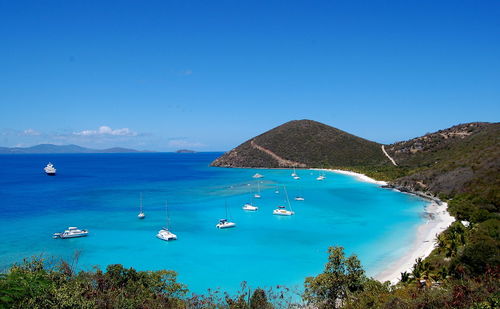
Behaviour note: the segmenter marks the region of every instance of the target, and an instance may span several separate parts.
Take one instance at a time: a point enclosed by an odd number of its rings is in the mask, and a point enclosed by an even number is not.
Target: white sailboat
[[[297,176],[295,167],[293,167],[293,173],[291,175],[292,177],[296,177]]]
[[[167,223],[166,227],[164,227],[157,233],[156,237],[162,240],[167,241],[173,240],[177,240],[177,236],[169,230],[170,220],[168,212],[168,208],[167,201],[165,205],[167,218]]]
[[[219,223],[216,226],[216,228],[221,229],[236,227],[236,223],[229,221],[228,211],[227,203],[227,201],[225,205],[226,211],[226,218],[222,219],[219,219]],[[226,219],[227,217],[228,219]]]
[[[140,211],[138,215],[137,214],[138,219],[144,219],[145,217],[145,213],[143,211],[142,196],[142,192],[140,195]]]
[[[316,179],[316,180],[321,181],[325,179],[327,177],[323,174],[325,173],[321,170],[319,171],[319,175]]]
[[[257,193],[254,194],[254,198],[261,198],[260,189],[260,185],[258,181],[257,183]]]
[[[256,211],[258,210],[258,206],[253,205],[254,203],[253,204],[253,199],[252,197],[252,202],[250,203],[245,203],[243,207],[242,208],[243,210],[250,211]]]
[[[289,216],[291,216],[295,214],[293,210],[292,209],[288,196],[287,191],[285,186],[283,186],[284,188],[287,203],[290,210],[287,210],[285,206],[279,205],[277,207],[273,212],[274,215]]]
[[[299,193],[297,196],[295,196],[294,200],[299,201],[303,201],[305,200],[302,194],[302,190],[300,188]]]

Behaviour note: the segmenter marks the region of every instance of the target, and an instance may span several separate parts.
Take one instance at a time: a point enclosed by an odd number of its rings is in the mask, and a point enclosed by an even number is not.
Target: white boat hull
[[[216,228],[220,229],[231,228],[236,227],[236,224],[233,222],[226,222],[224,223],[220,223],[216,225]]]
[[[257,208],[259,207],[248,204],[245,204],[242,208],[243,210],[250,211],[256,211],[259,209]]]
[[[88,236],[88,230],[69,229],[61,233],[55,233],[53,234],[53,238],[67,239],[71,238],[75,238],[84,237]]]
[[[158,238],[165,241],[176,240],[177,240],[177,236],[171,232],[167,230],[160,230],[156,236]]]
[[[273,212],[274,215],[287,216],[291,216],[295,214],[293,213],[295,212],[281,209],[275,209]]]

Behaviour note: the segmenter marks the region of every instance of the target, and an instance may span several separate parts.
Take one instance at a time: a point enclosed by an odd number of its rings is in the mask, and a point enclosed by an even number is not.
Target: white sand
[[[425,208],[425,212],[429,215],[429,219],[417,228],[417,236],[412,246],[405,255],[375,275],[375,279],[383,282],[388,281],[394,284],[400,281],[401,273],[406,271],[411,272],[416,259],[427,257],[433,250],[437,243],[437,235],[450,226],[456,220],[447,211],[447,203],[431,201]],[[361,181],[373,183],[380,185],[388,185],[383,181],[378,181],[362,174],[349,171],[339,170],[320,169],[320,170],[331,171],[342,174],[354,176]]]
[[[389,280],[392,284],[397,283],[400,279],[402,272],[411,272],[416,259],[419,258],[425,258],[433,251],[437,243],[437,235],[450,226],[455,220],[447,211],[447,203],[443,203],[439,204],[435,202],[431,202],[426,207],[426,211],[430,217],[428,220],[417,228],[417,236],[412,246],[405,255],[376,275],[375,279],[383,282]]]
[[[314,169],[312,170],[317,170],[328,171],[352,176],[356,178],[361,181],[366,182],[372,183],[380,185],[387,185],[387,182],[383,181],[378,181],[363,174],[358,173],[350,171],[334,169]]]

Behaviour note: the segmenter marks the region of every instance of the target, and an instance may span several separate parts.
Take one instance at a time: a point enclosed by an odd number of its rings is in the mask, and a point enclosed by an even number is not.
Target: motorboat
[[[216,228],[220,229],[236,227],[236,223],[228,221],[227,219],[220,219],[218,225],[217,223]]]
[[[53,234],[53,238],[62,238],[60,239],[72,238],[83,237],[88,236],[88,230],[84,229],[79,229],[76,227],[68,227],[68,229],[61,233],[55,233]]]
[[[50,176],[55,176],[56,174],[56,169],[53,165],[53,164],[49,162],[44,169],[45,173]]]
[[[255,174],[251,177],[258,179],[259,178],[263,178],[264,176],[258,173]]]
[[[298,180],[301,178],[298,176],[294,176],[293,179]]]
[[[326,177],[322,175],[319,175],[316,179],[316,180],[321,181],[325,179]]]
[[[305,200],[304,197],[298,196],[297,195],[294,199],[297,201],[304,201]]]
[[[156,237],[162,240],[167,241],[173,240],[177,240],[177,236],[170,231],[169,230],[168,228],[164,227],[157,233]]]
[[[258,207],[253,205],[249,203],[246,203],[242,208],[243,210],[252,211],[257,211],[258,209]]]
[[[285,208],[285,206],[278,206],[278,208],[273,211],[273,214],[276,215],[289,216],[294,215],[294,212]]]

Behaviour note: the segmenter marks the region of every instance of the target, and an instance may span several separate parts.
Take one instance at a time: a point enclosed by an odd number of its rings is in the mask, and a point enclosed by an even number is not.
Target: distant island
[[[0,147],[0,154],[41,154],[74,153],[132,153],[149,152],[153,151],[142,151],[131,149],[126,148],[116,147],[105,149],[95,149],[87,148],[76,145],[64,145],[44,144],[40,144],[35,146],[29,147]]]
[[[183,149],[179,149],[181,150],[177,150],[176,153],[197,153],[197,152],[193,150]]]

